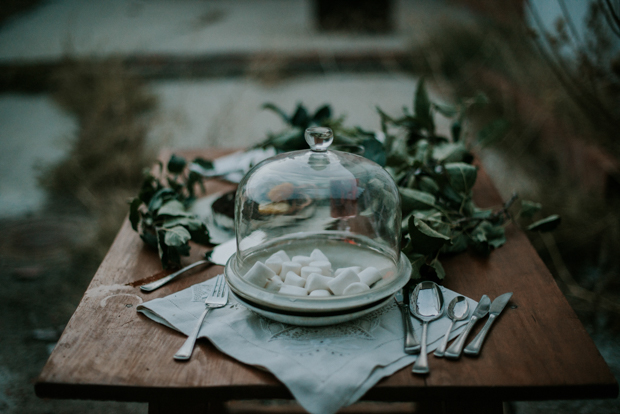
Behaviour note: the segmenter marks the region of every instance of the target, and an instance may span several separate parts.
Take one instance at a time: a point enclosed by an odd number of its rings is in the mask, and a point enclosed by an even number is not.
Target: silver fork
[[[214,288],[205,301],[206,308],[200,317],[194,329],[185,342],[174,356],[174,359],[184,361],[189,360],[192,354],[197,337],[204,320],[209,311],[214,308],[219,308],[226,305],[228,298],[228,287],[226,284],[223,274],[217,276]]]

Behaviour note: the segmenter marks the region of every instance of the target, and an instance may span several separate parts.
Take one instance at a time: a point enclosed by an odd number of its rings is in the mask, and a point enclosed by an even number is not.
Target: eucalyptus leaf
[[[473,242],[473,246],[475,250],[484,255],[488,255],[492,250],[501,246],[506,242],[505,229],[500,225],[495,225],[490,222],[485,220],[480,223],[474,230],[471,235],[471,239]]]
[[[415,119],[423,125],[423,126],[429,133],[434,134],[435,127],[434,125],[434,121],[431,114],[431,104],[425,85],[425,80],[421,79],[418,83],[415,94],[414,105],[414,111]]]
[[[403,214],[407,214],[415,209],[427,209],[430,207],[436,207],[435,203],[436,199],[432,194],[417,190],[407,188],[399,187],[399,192],[401,196],[401,202],[402,206]]]
[[[430,177],[426,176],[423,176],[419,177],[419,183],[418,185],[420,190],[427,193],[435,195],[439,192],[440,189],[438,183]]]
[[[446,273],[442,265],[439,260],[434,260],[430,263],[430,267],[435,271],[437,277],[441,280],[445,279]]]
[[[174,174],[178,174],[182,173],[186,165],[186,160],[182,157],[172,154],[172,155],[168,162],[167,167],[167,168],[169,172]]]
[[[307,128],[310,122],[310,117],[306,109],[302,104],[298,104],[297,108],[291,119],[291,125],[303,129]]]
[[[361,144],[364,148],[363,156],[366,158],[371,160],[382,166],[386,166],[386,153],[382,144],[373,136],[366,139],[361,142]]]
[[[331,113],[331,109],[330,105],[323,105],[322,107],[318,108],[312,118],[312,120],[315,124],[320,125],[326,120],[330,119],[332,114]]]
[[[262,109],[267,109],[272,111],[279,115],[285,123],[290,124],[291,120],[289,116],[281,109],[274,104],[272,103],[266,103],[262,105]]]
[[[165,230],[164,241],[167,246],[180,246],[187,243],[191,239],[191,235],[189,231],[182,226],[177,226]]]
[[[444,167],[451,187],[456,191],[462,194],[469,194],[475,184],[477,177],[477,167],[464,163],[447,163]]]
[[[451,128],[451,134],[453,142],[459,142],[461,137],[462,126],[461,122],[457,120],[452,123]]]
[[[210,170],[214,168],[214,163],[210,160],[205,159],[201,157],[196,157],[192,162],[198,165],[202,168],[208,170]]]
[[[531,231],[547,232],[555,230],[559,226],[561,222],[561,217],[554,214],[533,223],[526,228]]]
[[[194,215],[186,211],[184,205],[180,201],[176,200],[172,200],[167,202],[158,210],[157,215],[160,216],[186,217],[194,217]]]
[[[463,142],[459,142],[455,143],[445,143],[439,144],[434,146],[432,150],[432,157],[439,162],[447,163],[456,162],[461,162],[466,161],[472,157],[470,153]]]
[[[423,221],[415,217],[411,217],[408,225],[412,251],[415,253],[424,254],[429,254],[437,251],[445,244],[450,242],[450,237],[436,231]]]
[[[129,220],[134,231],[138,231],[138,227],[140,220],[140,213],[139,208],[141,204],[142,206],[142,201],[141,199],[136,197],[131,201],[130,206]]]
[[[421,268],[426,264],[427,256],[417,253],[413,253],[407,256],[410,261],[412,266],[411,277],[413,279],[420,279],[422,276],[420,272]]]
[[[457,115],[458,111],[457,107],[453,105],[447,104],[445,104],[433,103],[433,106],[439,113],[448,118],[451,118]]]
[[[542,205],[539,203],[534,202],[526,200],[522,200],[521,205],[520,216],[526,218],[530,218],[532,217],[542,209]]]
[[[166,202],[176,197],[176,192],[169,188],[162,188],[154,194],[151,199],[148,205],[148,210],[152,212],[156,211]]]

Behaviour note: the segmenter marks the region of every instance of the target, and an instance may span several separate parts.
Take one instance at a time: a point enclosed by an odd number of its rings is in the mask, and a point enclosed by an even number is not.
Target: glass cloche
[[[330,128],[316,127],[306,129],[305,137],[311,149],[280,154],[263,161],[250,170],[238,186],[235,203],[235,224],[237,250],[227,263],[225,271],[230,288],[236,296],[256,306],[278,312],[292,312],[298,314],[323,314],[356,311],[384,300],[406,284],[410,276],[411,266],[407,258],[400,253],[401,221],[400,195],[393,179],[381,166],[361,156],[328,149],[334,138]]]

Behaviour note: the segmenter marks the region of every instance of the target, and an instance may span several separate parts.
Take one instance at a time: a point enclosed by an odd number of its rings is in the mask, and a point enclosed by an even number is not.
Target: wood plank
[[[430,356],[431,374],[427,377],[413,376],[408,367],[385,379],[367,393],[364,399],[377,401],[468,400],[486,397],[495,401],[512,400],[591,398],[612,398],[618,396],[618,385],[603,359],[528,240],[519,229],[508,227],[508,242],[485,259],[467,252],[443,260],[448,275],[445,281],[447,287],[476,299],[485,294],[493,298],[507,291],[515,292],[513,298],[489,335],[479,358],[464,357],[455,362]],[[198,271],[147,295],[127,284],[147,277],[161,270],[157,253],[145,248],[126,220],[108,254],[98,270],[35,385],[37,396],[49,398],[72,398],[144,401],[169,398],[208,399],[215,400],[292,398],[286,388],[270,374],[239,363],[214,349],[207,341],[201,339],[190,363],[175,362],[171,357],[185,339],[183,335],[153,322],[135,312],[135,306],[144,301],[168,295],[214,276],[223,270],[220,266]],[[483,206],[501,205],[501,201],[488,176],[481,169],[475,191],[476,201]],[[233,186],[219,181],[212,181],[207,185],[209,192],[223,191]],[[197,248],[186,262],[194,261],[205,250]],[[193,151],[186,154],[211,156],[217,153]]]

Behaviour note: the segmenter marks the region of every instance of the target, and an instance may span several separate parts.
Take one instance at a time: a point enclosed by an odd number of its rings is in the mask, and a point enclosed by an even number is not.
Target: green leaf
[[[167,168],[169,172],[174,174],[178,174],[182,173],[186,165],[186,160],[182,157],[172,154],[172,155],[169,160],[167,166]]]
[[[195,217],[172,217],[164,220],[163,224],[160,227],[168,229],[178,226],[182,226],[186,228],[190,231],[198,230],[202,229],[205,225],[202,221]]]
[[[449,163],[444,165],[450,186],[456,191],[464,195],[469,194],[475,183],[477,178],[477,168],[469,164],[463,163]]]
[[[158,210],[157,215],[160,216],[185,217],[194,217],[194,215],[186,211],[184,207],[183,203],[177,200],[172,200],[167,202]]]
[[[441,280],[445,279],[446,274],[444,269],[442,265],[439,261],[440,260],[434,260],[430,263],[430,267],[434,269],[437,277]]]
[[[432,152],[432,157],[434,158],[439,162],[448,162],[446,163],[455,162],[462,162],[467,160],[472,157],[470,153],[463,142],[458,142],[456,143],[446,143],[435,145]]]
[[[315,124],[320,125],[326,120],[330,119],[331,117],[331,106],[326,104],[316,110],[315,114],[313,115],[312,120]]]
[[[420,176],[419,179],[418,185],[420,190],[427,193],[432,194],[434,195],[438,193],[440,189],[438,184],[431,177],[425,176]]]
[[[412,251],[416,253],[429,254],[437,251],[445,244],[450,242],[450,237],[436,231],[423,221],[415,217],[411,217],[408,225]]]
[[[420,271],[423,265],[425,265],[427,258],[426,256],[418,253],[413,253],[407,256],[411,263],[412,267],[411,275],[411,279],[419,279],[422,277]]]
[[[129,219],[132,227],[134,231],[138,231],[138,226],[140,219],[140,213],[139,208],[142,204],[142,200],[139,199],[141,198],[135,198],[131,201],[130,206],[130,210]]]
[[[452,123],[451,128],[451,132],[452,140],[455,142],[459,142],[460,140],[461,133],[462,129],[462,125],[460,121],[457,120]]]
[[[451,238],[452,244],[447,244],[442,247],[441,252],[444,253],[453,253],[453,254],[462,252],[466,250],[469,244],[469,238],[463,233],[459,233]]]
[[[559,226],[561,222],[561,217],[554,214],[533,223],[526,228],[532,231],[547,232],[555,230]]]
[[[373,161],[382,166],[385,166],[386,162],[386,153],[384,148],[382,144],[373,136],[366,139],[361,142],[361,145],[364,146],[364,157]]]
[[[177,226],[169,229],[165,229],[164,243],[168,246],[180,246],[186,244],[191,238],[190,232],[182,226]]]
[[[196,157],[192,162],[198,165],[204,169],[209,170],[214,168],[213,162],[210,160],[205,159],[200,157]]]
[[[506,242],[505,230],[501,225],[497,225],[485,220],[480,223],[471,233],[471,238],[474,249],[478,252],[484,255],[488,255],[492,250],[501,246]]]
[[[164,203],[176,197],[176,193],[172,189],[166,188],[162,188],[153,195],[149,203],[148,208],[149,212],[154,212],[158,210],[162,205]]]
[[[444,104],[432,103],[433,106],[439,113],[448,118],[451,118],[455,116],[458,112],[457,107],[453,105],[448,104]]]
[[[417,88],[415,93],[414,106],[414,114],[416,119],[426,128],[429,133],[434,134],[435,127],[431,112],[431,103],[429,99],[427,91],[424,84],[426,82],[422,78],[418,83]]]
[[[477,143],[483,147],[490,145],[503,137],[507,133],[510,128],[510,124],[507,120],[503,119],[496,119],[488,124],[479,131],[476,139]]]
[[[532,217],[542,209],[542,205],[539,203],[534,202],[526,200],[522,200],[521,205],[520,216],[526,218],[530,218]]]
[[[285,123],[290,124],[291,120],[287,114],[281,109],[274,104],[272,103],[266,103],[262,105],[262,109],[267,109],[272,111],[279,115]]]
[[[402,208],[404,215],[409,214],[411,211],[421,209],[427,209],[430,207],[436,207],[435,203],[436,201],[435,197],[431,194],[418,190],[401,187],[399,187],[399,192],[401,196]]]
[[[284,152],[305,149],[307,149],[307,144],[304,139],[303,134],[304,130],[300,128],[296,127],[287,130],[279,134],[272,137],[269,142],[272,145],[279,151]]]
[[[306,109],[302,104],[298,104],[297,108],[294,114],[291,119],[291,125],[297,127],[304,129],[307,128],[310,122],[310,118],[308,113]]]

